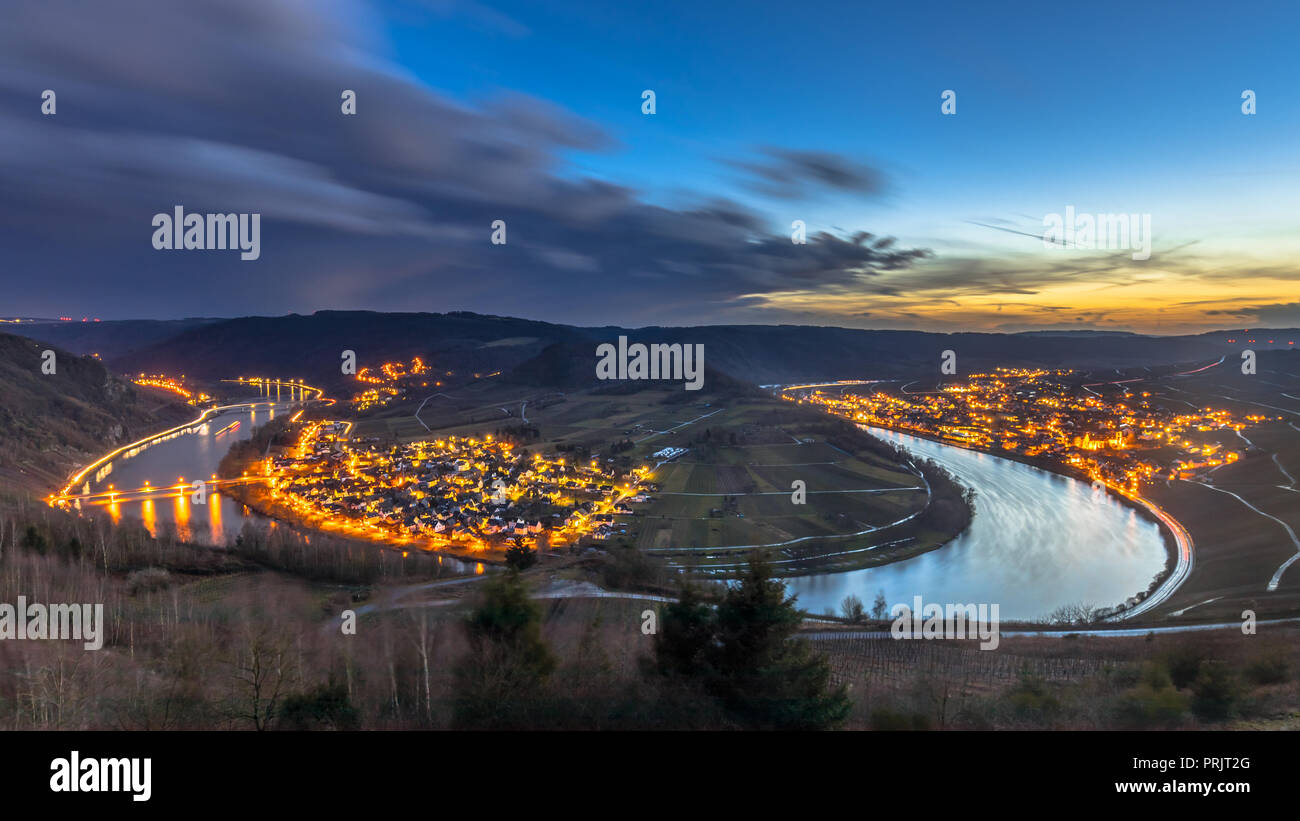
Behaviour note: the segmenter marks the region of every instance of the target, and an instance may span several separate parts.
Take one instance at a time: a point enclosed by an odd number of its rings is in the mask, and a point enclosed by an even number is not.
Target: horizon
[[[308,317],[323,313],[361,313],[391,315],[417,315],[440,316],[463,314],[482,317],[525,321],[586,330],[609,328],[632,331],[654,328],[761,327],[825,328],[869,332],[923,333],[941,335],[968,334],[984,334],[998,336],[1027,335],[1063,335],[1084,334],[1162,337],[1204,336],[1221,333],[1236,333],[1300,331],[1300,326],[1258,326],[1254,328],[1220,327],[1185,333],[1160,333],[1089,327],[1057,328],[1036,328],[1017,331],[969,330],[942,331],[913,328],[880,328],[811,323],[741,322],[697,323],[689,325],[656,324],[638,325],[605,324],[601,325],[578,325],[515,315],[495,314],[469,310],[431,311],[397,311],[360,308],[323,308],[307,313],[292,311],[280,314],[250,314],[227,316],[126,317],[121,318],[15,317],[8,319],[0,318],[0,333],[6,325],[39,324],[84,324],[123,322],[174,322],[205,321],[224,322],[245,319],[281,319],[295,316]]]
[[[160,10],[141,1],[64,13],[60,3],[31,3],[0,34],[0,179],[14,194],[0,219],[9,316],[175,317],[422,307],[532,317],[559,325],[691,326],[715,323],[971,332],[1106,329],[1162,336],[1297,325],[1294,138],[1300,105],[1288,94],[1300,21],[1261,2],[1195,15],[1106,3],[1086,19],[952,5],[938,16],[916,9],[837,8],[832,15],[788,15],[782,6],[205,0]],[[168,214],[254,216],[203,252]],[[1151,33],[1137,52],[1113,37],[1113,21]]]

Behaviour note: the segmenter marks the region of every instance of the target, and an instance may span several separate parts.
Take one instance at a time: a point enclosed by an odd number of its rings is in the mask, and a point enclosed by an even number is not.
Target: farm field
[[[1188,528],[1196,542],[1196,564],[1189,579],[1156,614],[1177,615],[1183,620],[1238,620],[1245,609],[1255,610],[1261,617],[1291,615],[1300,612],[1300,548],[1296,538],[1300,527],[1300,413],[1300,352],[1262,352],[1256,375],[1246,375],[1229,359],[1224,365],[1195,374],[1162,379],[1159,392],[1172,409],[1208,406],[1267,416],[1266,420],[1246,431],[1235,445],[1243,454],[1239,461],[1187,479],[1167,482],[1152,488],[1150,495]]]
[[[680,390],[646,390],[623,394],[580,392],[553,394],[538,406],[520,389],[501,384],[458,393],[455,401],[434,397],[415,420],[410,402],[358,422],[353,435],[404,441],[448,435],[469,436],[507,433],[516,426],[531,430],[523,446],[534,451],[566,450],[595,459],[618,443],[618,457],[627,468],[640,463],[653,467],[650,478],[660,486],[648,502],[635,504],[632,513],[619,516],[618,544],[633,547],[664,562],[672,570],[701,575],[727,575],[740,568],[749,550],[761,549],[783,574],[853,568],[892,561],[937,547],[947,540],[943,534],[907,526],[930,500],[925,480],[891,453],[860,446],[854,453],[827,441],[826,417],[763,395],[684,397]],[[686,450],[681,454],[661,455],[669,448]]]

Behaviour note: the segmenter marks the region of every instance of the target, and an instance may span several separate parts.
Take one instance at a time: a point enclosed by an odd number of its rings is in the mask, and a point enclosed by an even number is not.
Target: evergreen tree
[[[701,678],[710,664],[716,627],[713,608],[703,601],[696,588],[686,584],[681,591],[679,599],[666,605],[661,612],[660,628],[654,637],[654,645],[656,669],[663,675],[672,677]]]
[[[526,713],[539,700],[546,679],[555,668],[555,658],[541,634],[541,615],[518,572],[510,570],[484,582],[482,600],[465,623],[469,649],[456,668],[455,702],[456,722],[462,727],[527,726]]]
[[[537,551],[525,546],[520,538],[516,537],[512,539],[513,545],[507,549],[504,556],[506,565],[515,570],[524,570],[537,563]]]
[[[786,597],[785,583],[772,577],[771,567],[755,552],[740,583],[730,587],[717,609],[718,641],[714,665],[717,673],[710,688],[746,725],[782,729],[818,729],[836,726],[846,718],[851,706],[845,687],[830,687],[830,665],[824,655],[815,652],[807,641],[793,640],[804,614],[796,607],[796,597]]]
[[[773,578],[771,568],[756,552],[740,581],[729,587],[716,609],[707,607],[690,587],[683,590],[680,600],[663,608],[655,646],[656,667],[662,675],[695,680],[722,703],[732,718],[745,727],[781,729],[821,729],[834,727],[845,720],[852,705],[843,686],[831,687],[829,662],[806,642],[794,637],[803,618],[794,597],[787,598],[785,584]]]

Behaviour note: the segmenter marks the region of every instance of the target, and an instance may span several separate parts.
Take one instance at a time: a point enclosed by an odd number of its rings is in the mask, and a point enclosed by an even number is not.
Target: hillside
[[[355,351],[358,366],[376,367],[385,362],[421,356],[438,371],[455,371],[457,377],[506,370],[534,356],[552,344],[582,337],[575,329],[534,321],[472,314],[382,313],[359,311],[322,311],[309,315],[293,314],[281,317],[245,317],[189,330],[169,339],[109,361],[120,372],[151,372],[184,373],[193,377],[213,379],[255,374],[304,378],[327,389],[356,387],[341,371],[341,355],[344,350]]]
[[[706,365],[742,380],[759,384],[821,379],[913,377],[937,371],[943,350],[956,351],[958,374],[1005,365],[1077,368],[1120,368],[1207,360],[1239,352],[1245,343],[1237,333],[1217,332],[1188,336],[1148,336],[1132,334],[1031,333],[1023,334],[961,333],[954,334],[786,325],[730,325],[626,329],[617,327],[581,328],[522,319],[463,313],[397,313],[321,311],[314,314],[234,319],[189,329],[176,336],[111,359],[109,363],[123,371],[155,370],[218,378],[253,372],[291,374],[328,383],[339,378],[338,360],[342,350],[355,350],[360,364],[374,364],[421,355],[437,369],[469,374],[511,370],[557,343],[577,347],[594,365],[595,345],[626,335],[630,341],[704,344]],[[1287,348],[1286,340],[1300,340],[1296,330],[1267,331],[1276,344],[1268,345],[1263,337],[1251,346],[1256,349]]]
[[[126,320],[86,322],[82,321],[25,321],[10,332],[20,330],[21,335],[52,344],[56,347],[81,355],[97,354],[106,361],[165,341],[187,331],[227,320],[218,318],[191,318],[178,320]]]
[[[698,400],[706,397],[717,398],[766,395],[753,385],[737,379],[707,361],[707,352],[699,389],[687,391],[681,384],[686,380],[615,380],[601,381],[596,374],[595,342],[585,341],[580,343],[558,343],[547,348],[537,356],[521,363],[503,375],[501,381],[510,384],[540,388],[575,389],[591,389],[603,395],[626,394],[667,387],[681,390],[683,395],[680,401]]]
[[[957,376],[1001,366],[1108,369],[1210,361],[1248,347],[1260,350],[1283,348],[1300,339],[1297,329],[1259,330],[1255,343],[1247,343],[1240,333],[1224,331],[1185,336],[1153,336],[1113,332],[943,333],[786,325],[730,325],[625,329],[614,326],[582,328],[524,319],[467,313],[381,313],[365,311],[320,311],[312,314],[230,319],[56,324],[23,327],[34,338],[51,340],[78,353],[99,352],[117,373],[162,372],[212,379],[254,374],[303,378],[328,390],[355,387],[338,368],[343,350],[355,351],[359,368],[421,356],[449,388],[464,384],[479,375],[514,371],[513,380],[540,388],[583,384],[594,367],[596,346],[626,335],[631,342],[703,344],[708,368],[754,384],[859,378],[938,378],[941,355],[948,349],[957,353]]]
[[[585,329],[599,341],[611,341],[623,333],[634,341],[699,343],[704,345],[707,363],[735,377],[759,384],[862,378],[914,378],[938,375],[943,350],[956,352],[958,375],[1004,366],[1034,366],[1054,368],[1135,367],[1167,363],[1208,360],[1239,351],[1244,345],[1226,342],[1237,334],[1213,333],[1194,336],[1155,337],[1132,334],[1070,335],[963,333],[950,334],[907,331],[869,330],[808,326],[717,325],[686,328],[643,328],[630,331],[613,327]],[[1300,331],[1275,331],[1275,340],[1289,333],[1289,339],[1300,340]],[[1256,345],[1257,350],[1285,345]]]
[[[47,375],[41,371],[43,344],[8,334],[0,334],[0,483],[42,493],[60,484],[71,469],[118,445],[131,442],[148,433],[194,417],[195,413],[191,407],[151,394],[111,374],[102,362],[55,349],[56,373]]]

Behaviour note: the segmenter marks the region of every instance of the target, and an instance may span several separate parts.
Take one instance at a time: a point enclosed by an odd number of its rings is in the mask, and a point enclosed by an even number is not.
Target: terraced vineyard
[[[637,547],[683,571],[709,576],[731,574],[743,566],[750,550],[761,550],[783,575],[851,569],[897,560],[941,545],[951,534],[929,529],[919,518],[931,500],[931,485],[918,469],[860,433],[833,443],[823,430],[811,437],[796,424],[763,424],[756,416],[759,407],[741,406],[722,410],[686,442],[670,441],[689,450],[656,468],[654,478],[661,485],[652,502],[638,510],[631,522]]]

